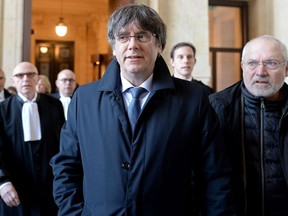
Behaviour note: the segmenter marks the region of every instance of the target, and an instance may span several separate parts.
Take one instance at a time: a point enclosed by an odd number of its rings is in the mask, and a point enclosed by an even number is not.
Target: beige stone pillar
[[[249,35],[250,39],[256,37],[260,35],[267,34],[274,36],[280,40],[288,47],[288,26],[287,22],[288,18],[288,0],[249,0],[249,26],[250,26],[249,30],[250,34]],[[288,83],[288,78],[286,78],[286,82]]]
[[[1,14],[1,23],[0,27],[2,31],[0,33],[1,34],[0,39],[2,38],[2,42],[0,44],[0,67],[2,67],[6,74],[6,86],[11,85],[10,77],[12,76],[13,68],[20,62],[22,57],[23,29],[23,8],[24,0],[2,0],[0,4]]]
[[[4,14],[3,1],[0,1],[0,68],[4,67],[3,66],[2,59],[3,53],[2,55],[3,45],[3,18],[4,20],[3,16]]]
[[[189,42],[193,43],[197,50],[196,56],[197,60],[193,73],[194,78],[202,80],[205,83],[211,85],[211,72],[209,64],[209,36],[208,1],[206,0],[160,0],[138,0],[137,3],[142,3],[150,6],[156,10],[160,15],[166,24],[167,26],[167,42],[165,50],[163,51],[163,55],[170,69],[171,74],[173,70],[170,65],[170,60],[169,56],[170,50],[174,44],[182,41]]]
[[[249,0],[249,21],[250,19],[249,26],[250,26],[249,31],[250,33],[248,37],[253,38],[263,34],[269,34],[275,36],[283,42],[288,46],[288,23],[287,25],[288,15],[287,11],[288,9],[288,0]]]

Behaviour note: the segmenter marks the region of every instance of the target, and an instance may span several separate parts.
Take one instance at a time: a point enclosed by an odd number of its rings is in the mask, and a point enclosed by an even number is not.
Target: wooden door
[[[52,92],[55,92],[57,90],[56,87],[55,82],[57,78],[57,74],[64,69],[69,69],[74,71],[74,42],[60,41],[50,41],[36,40],[36,53],[35,51],[36,58],[36,66],[40,74],[46,75],[49,79],[51,83],[52,88]]]

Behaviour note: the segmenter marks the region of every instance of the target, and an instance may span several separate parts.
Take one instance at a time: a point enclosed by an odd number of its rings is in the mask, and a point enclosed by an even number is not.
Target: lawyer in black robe
[[[23,100],[19,97],[19,93],[8,98],[0,104],[0,188],[4,183],[11,182],[18,194],[20,201],[19,206],[9,207],[0,197],[0,216],[12,215],[23,216],[50,216],[57,215],[57,208],[53,200],[52,193],[52,185],[53,179],[52,170],[49,164],[51,157],[57,153],[59,149],[60,132],[65,120],[62,105],[60,101],[48,95],[38,94],[36,100],[38,107],[41,129],[42,138],[37,141],[30,141],[24,142],[23,128],[22,123],[22,112]]]

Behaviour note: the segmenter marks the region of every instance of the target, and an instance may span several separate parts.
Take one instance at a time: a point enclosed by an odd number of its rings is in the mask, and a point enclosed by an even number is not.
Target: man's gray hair
[[[247,53],[247,47],[248,47],[254,42],[257,40],[261,39],[266,40],[270,40],[274,41],[279,44],[281,50],[282,56],[284,61],[287,62],[288,60],[287,48],[286,45],[279,40],[273,36],[269,35],[262,35],[253,39],[248,42],[247,42],[242,51],[242,56],[241,60],[244,61]]]
[[[107,34],[108,40],[112,48],[114,48],[115,42],[115,36],[119,33],[121,29],[129,25],[130,24],[134,24],[140,29],[151,32],[151,33],[156,35],[158,45],[162,47],[162,50],[164,50],[166,43],[166,26],[165,24],[157,12],[153,9],[145,5],[141,4],[130,4],[120,8],[113,13],[109,18]]]

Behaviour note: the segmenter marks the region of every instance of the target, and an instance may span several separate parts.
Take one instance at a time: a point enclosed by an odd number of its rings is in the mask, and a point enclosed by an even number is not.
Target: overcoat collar
[[[152,92],[162,89],[165,89],[174,88],[174,84],[171,75],[167,66],[167,65],[162,57],[163,56],[158,56],[156,61],[155,63],[155,67],[153,73],[153,83]],[[109,65],[103,77],[101,78],[98,91],[113,91],[119,89],[121,85],[120,72],[120,67],[116,59],[113,59]]]

